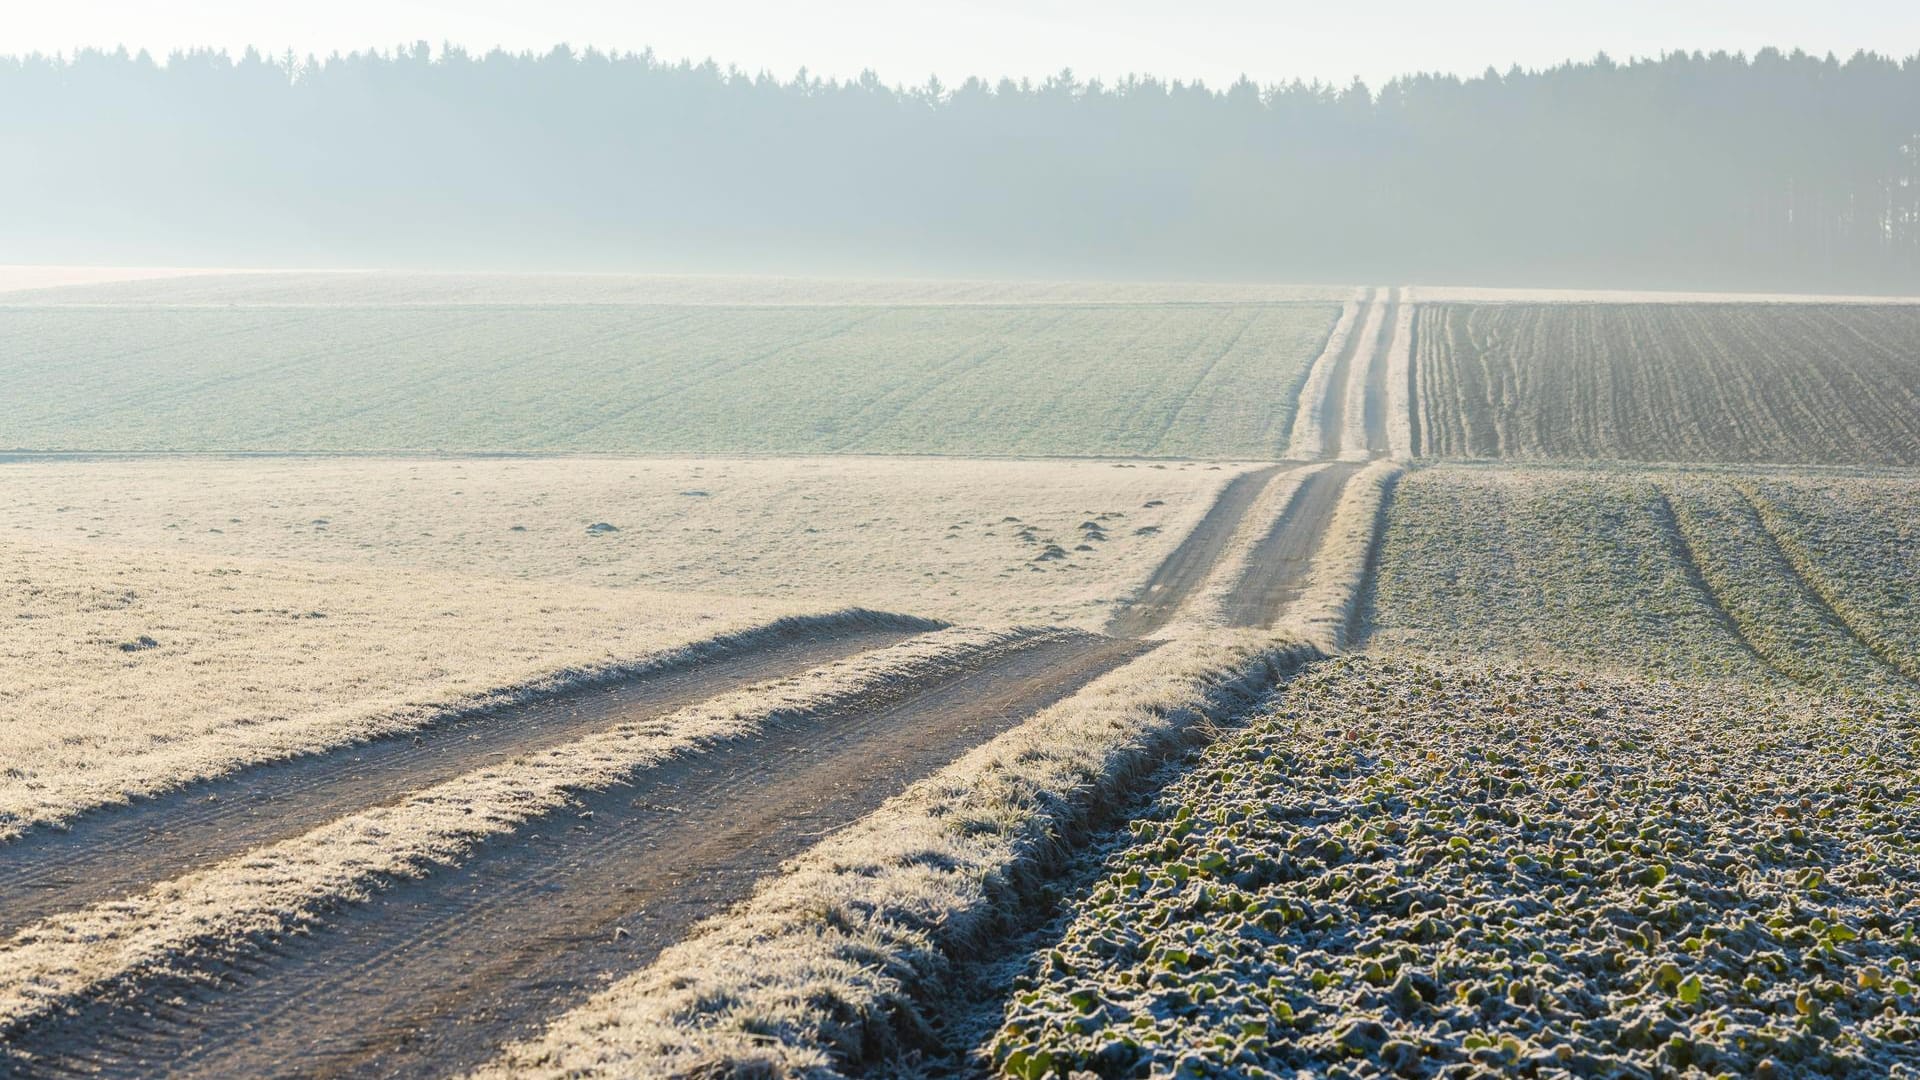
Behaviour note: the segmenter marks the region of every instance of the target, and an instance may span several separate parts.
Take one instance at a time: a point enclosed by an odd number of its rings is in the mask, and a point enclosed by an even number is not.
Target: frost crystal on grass
[[[1552,1076],[1883,1075],[1920,1068],[1920,848],[1914,717],[1835,699],[1493,668],[1435,668],[1403,660],[1347,658],[1321,666],[1284,690],[1273,712],[1214,748],[1138,822],[1058,945],[1036,958],[990,1051],[1006,1075],[1195,1076],[1459,1076],[1520,1071]]]

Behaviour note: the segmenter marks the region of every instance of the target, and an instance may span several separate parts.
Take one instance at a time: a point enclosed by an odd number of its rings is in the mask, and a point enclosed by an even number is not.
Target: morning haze
[[[512,53],[424,43],[317,57],[301,51],[78,52],[0,57],[0,116],[15,165],[0,176],[0,197],[34,210],[0,223],[0,242],[16,261],[421,267],[1260,280],[1393,279],[1478,284],[1907,292],[1920,285],[1920,64],[1905,55],[1693,52],[1468,69],[1467,77],[1399,71],[1370,85],[1347,76],[1301,81],[1235,43],[1226,50],[1265,76],[1198,83],[1145,67],[1094,77],[1059,68],[1013,78],[991,70],[897,85],[864,70],[837,77],[668,59],[675,54],[548,46]]]
[[[1890,5],[1754,3],[1168,5],[1136,0],[649,4],[337,0],[324,6],[93,0],[14,14],[0,38],[0,650],[0,1077],[678,1080],[1506,1080],[1920,1080],[1920,14]]]

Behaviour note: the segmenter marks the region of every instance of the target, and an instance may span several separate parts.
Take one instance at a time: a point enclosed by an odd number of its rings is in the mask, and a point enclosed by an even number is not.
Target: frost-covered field
[[[1920,476],[1794,477],[1758,475],[1740,484],[1758,524],[1773,536],[1785,561],[1872,653],[1920,680]]]
[[[1440,657],[1474,655],[1555,666],[1574,664],[1671,677],[1785,680],[1849,691],[1912,693],[1920,642],[1911,613],[1920,589],[1920,557],[1911,533],[1920,504],[1920,478],[1907,473],[1836,475],[1674,469],[1508,468],[1450,465],[1417,470],[1401,481],[1383,540],[1369,613],[1373,649]]]
[[[1406,289],[1407,300],[1421,303],[1502,304],[1733,304],[1768,305],[1795,304],[1899,305],[1920,303],[1920,296],[1852,295],[1827,294],[1731,292],[1696,292],[1661,290],[1546,289],[1422,285]]]
[[[1427,305],[1419,315],[1417,373],[1422,453],[1432,456],[1525,459],[1920,465],[1920,305],[1746,304],[1643,304]]]
[[[1059,942],[1037,954],[988,1050],[1001,1072],[1030,1079],[1089,1070],[1100,1076],[1491,1075],[1667,1076],[1914,1075],[1920,1070],[1920,874],[1915,718],[1798,694],[1692,687],[1511,668],[1352,658],[1320,666],[1286,688],[1270,712],[1214,747],[1136,822]]]
[[[160,799],[29,838],[62,861],[9,885],[40,921],[6,942],[0,1048],[96,1067],[89,1009],[164,1012],[155,1060],[168,1044],[292,1061],[258,1046],[447,1048],[499,1075],[938,1075],[975,1066],[1014,1076],[1920,1076],[1920,764],[1920,431],[1911,306],[1726,302],[1395,291],[1400,321],[1349,356],[1333,318],[1351,290],[337,272],[84,281],[0,296],[1,449],[0,546],[0,836],[211,776],[275,777],[244,767],[386,734],[383,782],[333,798]],[[435,717],[653,666],[663,685],[597,711],[498,710],[470,726],[422,727]],[[444,899],[468,942],[516,940],[527,952],[477,968],[382,897]],[[246,1010],[328,966],[360,982],[298,1030]],[[1310,359],[1325,352],[1302,445],[1305,466],[1280,465]],[[625,888],[701,878],[669,925]],[[454,1032],[484,998],[526,1042]],[[211,859],[176,804],[223,827],[255,818]],[[360,747],[320,759],[317,786],[369,771]],[[687,800],[652,804],[619,787],[646,773]],[[566,966],[618,941],[589,990]],[[125,856],[137,867],[90,891],[88,871]],[[413,1015],[400,1042],[354,1018]],[[290,933],[339,921],[392,938]],[[113,814],[137,826],[98,844],[89,828]],[[1348,322],[1382,330],[1379,305]]]
[[[126,548],[265,560],[275,559],[553,583],[758,596],[811,605],[859,604],[951,620],[1102,624],[1116,601],[1129,597],[1210,507],[1215,494],[1240,468],[1232,465],[845,458],[800,460],[656,459],[162,459],[0,463],[0,539],[50,537],[96,549]]]
[[[1157,302],[1152,287],[1120,287],[1105,301],[1099,289],[1054,289],[1060,300],[992,303],[855,286],[746,284],[747,302],[717,303],[727,283],[662,285],[660,301],[634,279],[273,275],[201,278],[10,294],[0,308],[0,450],[377,450],[1054,455],[1135,455],[1197,458],[1278,456],[1286,442],[1297,386],[1332,325],[1334,305],[1288,302]],[[806,300],[777,302],[785,289]]]
[[[1920,908],[1919,665],[1913,605],[1920,592],[1920,477],[1908,472],[1445,464],[1416,469],[1399,479],[1376,560],[1362,653],[1314,665],[1161,791],[1070,903],[1061,930],[1044,936],[1004,1004],[1000,1029],[976,1051],[1004,1076],[1482,1075],[1920,1075]]]
[[[482,273],[399,271],[260,271],[97,268],[0,266],[0,289],[38,291],[30,297],[10,297],[4,302],[73,305],[324,305],[329,306],[471,304],[542,305],[546,304],[795,305],[857,305],[1221,303],[1339,303],[1354,294],[1353,286],[1167,282],[1034,282],[921,279],[851,279],[707,275],[653,275],[610,273]],[[153,280],[191,276],[200,280]]]
[[[375,569],[181,553],[98,548],[7,538],[0,545],[0,729],[0,838],[25,825],[268,760],[403,729],[450,710],[501,699],[502,695],[666,656],[682,646],[765,623],[802,608],[790,603],[458,577],[414,567]]]
[[[0,463],[0,595],[11,615],[0,626],[0,830],[259,761],[369,737],[511,690],[629,664],[789,614],[865,607],[961,622],[1103,625],[1115,603],[1130,596],[1208,508],[1234,467],[898,460],[418,460],[171,459]]]

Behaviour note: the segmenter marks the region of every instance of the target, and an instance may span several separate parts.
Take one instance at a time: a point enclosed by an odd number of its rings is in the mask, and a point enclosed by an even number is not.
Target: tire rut
[[[1369,290],[1368,294],[1360,303],[1352,328],[1328,376],[1322,408],[1320,459],[1334,459],[1340,455],[1345,437],[1345,415],[1351,369],[1359,348],[1368,308],[1377,301],[1378,290]]]
[[[748,896],[755,883],[825,834],[857,819],[908,784],[1152,647],[1152,643],[1084,635],[1049,639],[994,664],[885,694],[884,699],[786,726],[636,776],[631,784],[583,795],[577,806],[530,821],[511,834],[485,844],[460,867],[394,886],[339,912],[314,934],[260,945],[260,952],[222,962],[206,959],[127,995],[103,997],[17,1035],[12,1048],[36,1072],[123,1076],[440,1076],[461,1073],[580,1001],[605,982],[642,966],[700,919]]]
[[[293,837],[341,816],[390,802],[421,788],[524,753],[546,749],[619,724],[684,708],[715,695],[801,671],[902,640],[924,627],[905,619],[893,627],[867,625],[835,629],[800,626],[770,641],[734,641],[700,651],[696,658],[623,680],[451,718],[397,735],[251,768],[133,804],[88,812],[66,829],[39,828],[0,849],[0,941],[42,917],[122,896],[266,844]]]
[[[1421,311],[1415,308],[1409,328],[1406,398],[1408,414],[1408,455],[1414,459],[1423,455],[1423,425],[1421,387],[1419,378],[1421,329],[1420,324]]]
[[[1851,638],[1863,652],[1879,662],[1893,678],[1920,686],[1920,680],[1899,655],[1879,644],[1845,613],[1801,546],[1781,533],[1763,501],[1747,484],[1730,485],[1751,512],[1766,543],[1771,545],[1781,564],[1790,569],[1807,601],[1818,608],[1822,618]]]
[[[1667,491],[1656,488],[1653,507],[1658,528],[1667,538],[1670,555],[1681,569],[1692,589],[1696,592],[1726,633],[1759,665],[1791,681],[1800,681],[1792,673],[1775,664],[1749,636],[1706,578],[1691,544],[1685,534]]]
[[[1234,627],[1271,628],[1304,588],[1313,560],[1321,548],[1347,482],[1363,467],[1359,463],[1342,462],[1329,464],[1304,480],[1267,534],[1258,542],[1248,559],[1246,570],[1233,592],[1227,613],[1228,624]]]
[[[1395,288],[1388,291],[1378,336],[1370,344],[1363,411],[1366,428],[1366,448],[1371,458],[1386,457],[1392,450],[1387,421],[1389,402],[1387,387],[1389,361],[1395,325],[1399,314],[1401,289]]]
[[[1110,636],[1129,638],[1147,637],[1165,626],[1188,599],[1204,584],[1250,508],[1274,477],[1289,467],[1285,465],[1275,465],[1244,473],[1228,482],[1204,517],[1156,569],[1139,595],[1110,618],[1107,631]]]

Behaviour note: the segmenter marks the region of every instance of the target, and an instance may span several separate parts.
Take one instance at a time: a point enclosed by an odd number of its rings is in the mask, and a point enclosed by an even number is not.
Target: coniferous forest
[[[1884,292],[1920,290],[1920,57],[1685,54],[1622,63],[1607,59],[1473,77],[1410,75],[1377,88],[1314,84],[1206,86],[1145,77],[893,86],[870,74],[851,81],[753,74],[629,53],[479,54],[421,46],[322,58],[196,51],[158,58],[121,51],[0,58],[0,247],[7,259],[331,266],[552,267],[653,270],[1334,280]]]

